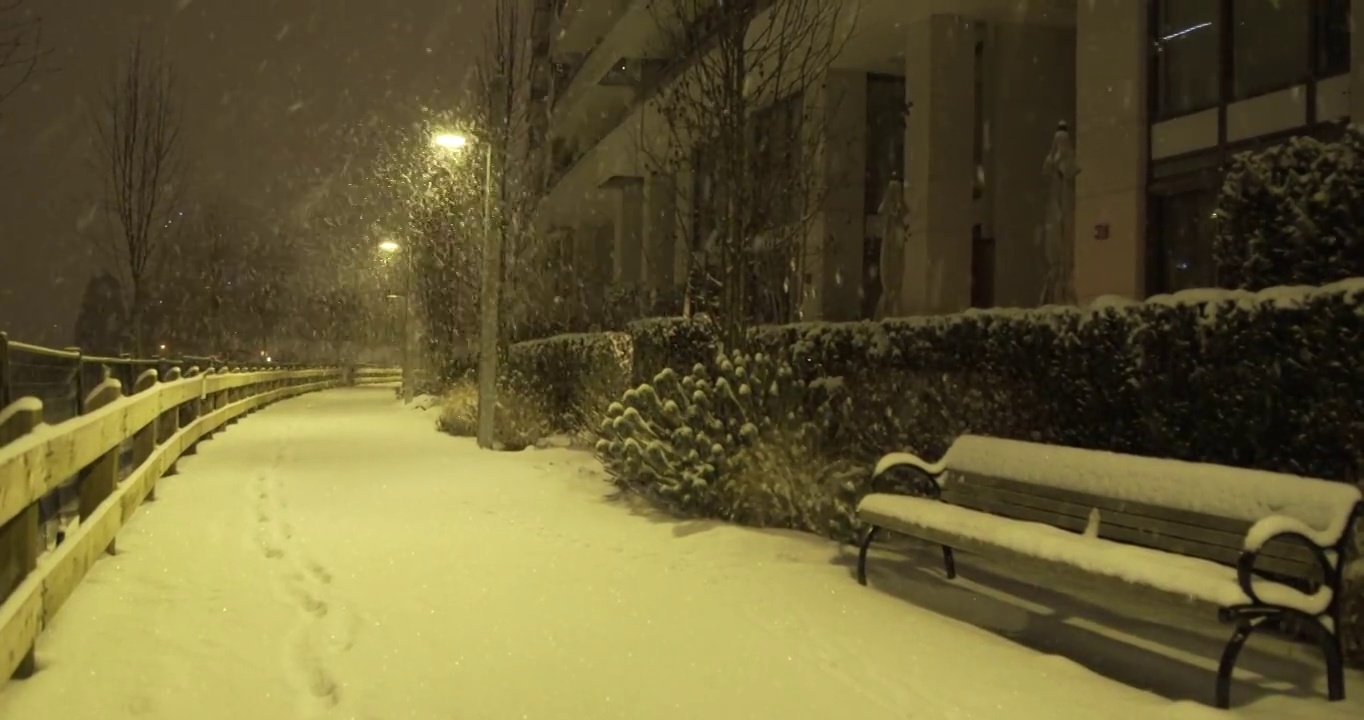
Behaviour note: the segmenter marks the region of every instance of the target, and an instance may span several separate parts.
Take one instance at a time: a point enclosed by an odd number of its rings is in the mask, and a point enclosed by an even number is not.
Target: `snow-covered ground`
[[[266,408],[202,445],[119,535],[119,554],[99,562],[39,644],[40,673],[0,689],[0,717],[6,720],[229,719],[354,718],[364,720],[779,718],[1051,719],[1134,718],[1364,718],[1364,680],[1352,673],[1349,702],[1329,704],[1320,695],[1320,659],[1255,637],[1245,653],[1230,716],[1189,698],[1208,699],[1225,627],[1189,632],[1116,616],[1028,589],[967,561],[955,586],[938,579],[934,564],[886,554],[874,560],[870,590],[851,579],[852,551],[811,537],[668,519],[612,498],[589,455],[562,449],[489,454],[431,429],[433,413],[401,408],[390,389],[364,387],[309,396]]]

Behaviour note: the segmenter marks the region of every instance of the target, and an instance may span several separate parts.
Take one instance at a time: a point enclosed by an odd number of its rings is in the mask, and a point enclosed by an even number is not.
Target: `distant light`
[[[398,299],[400,296],[396,294],[388,294],[387,296],[386,294],[386,299]]]
[[[379,250],[388,253],[397,252],[401,247],[397,242],[390,240],[382,241],[378,246]]]
[[[165,351],[167,349],[167,345],[165,344],[161,344],[160,343],[159,348],[161,351]]]
[[[467,137],[463,135],[454,133],[440,133],[432,136],[432,144],[438,147],[449,149],[459,149],[465,147],[469,142]]]
[[[267,363],[268,363],[272,362],[272,358],[269,356],[268,355],[265,359]]]

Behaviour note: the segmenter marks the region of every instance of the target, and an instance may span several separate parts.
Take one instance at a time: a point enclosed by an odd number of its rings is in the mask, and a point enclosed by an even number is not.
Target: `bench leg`
[[[951,580],[956,578],[956,572],[953,548],[943,544],[942,549],[945,571],[947,579]]]
[[[1312,626],[1325,660],[1327,680],[1327,692],[1329,701],[1339,701],[1344,699],[1345,695],[1344,685],[1343,658],[1343,652],[1339,636],[1329,628],[1318,618],[1300,615],[1304,619]]]
[[[1263,618],[1254,619],[1238,618],[1235,630],[1225,647],[1219,663],[1216,679],[1214,705],[1220,709],[1228,709],[1230,705],[1230,688],[1232,677],[1240,651]]]
[[[866,568],[866,564],[869,548],[880,528],[876,526],[871,526],[865,534],[860,546],[859,551],[857,571],[857,579],[860,585],[867,586]]]

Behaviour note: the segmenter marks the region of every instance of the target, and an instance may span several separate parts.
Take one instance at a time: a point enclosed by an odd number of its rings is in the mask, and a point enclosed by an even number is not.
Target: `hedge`
[[[1323,141],[1310,136],[1295,137],[1260,151],[1237,154],[1230,162],[1219,194],[1217,211],[1218,231],[1213,248],[1217,281],[1221,287],[1251,289],[1285,285],[1319,285],[1364,274],[1364,204],[1360,189],[1364,187],[1364,134],[1357,126],[1348,126],[1335,141]]]
[[[575,433],[595,426],[597,414],[605,412],[606,406],[629,386],[632,364],[631,337],[623,333],[586,333],[559,335],[544,339],[514,344],[509,349],[503,375],[506,383],[534,402],[543,413],[550,428],[561,433]]]

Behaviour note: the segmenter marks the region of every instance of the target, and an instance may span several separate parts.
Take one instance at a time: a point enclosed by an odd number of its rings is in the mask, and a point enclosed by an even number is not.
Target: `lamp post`
[[[502,251],[500,234],[493,232],[492,221],[492,182],[493,144],[484,142],[484,151],[483,226],[484,238],[480,290],[480,326],[479,339],[477,441],[480,448],[491,449],[495,443],[495,420],[497,364],[497,352],[499,329],[498,299],[500,292]],[[462,134],[445,132],[433,135],[431,141],[434,147],[451,151],[461,150],[473,142],[470,137]]]
[[[411,339],[411,299],[414,271],[412,255],[410,248],[405,249],[398,243],[392,240],[386,240],[377,245],[380,252],[390,255],[401,253],[404,257],[404,284],[402,313],[403,317],[401,333],[402,395],[404,403],[411,403],[415,393],[415,385],[412,366]]]

